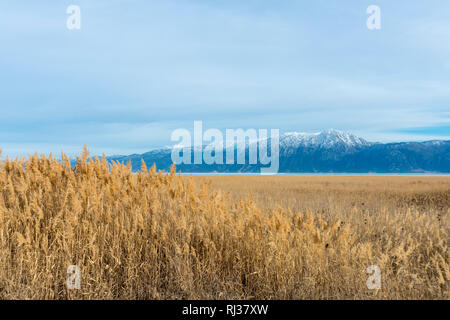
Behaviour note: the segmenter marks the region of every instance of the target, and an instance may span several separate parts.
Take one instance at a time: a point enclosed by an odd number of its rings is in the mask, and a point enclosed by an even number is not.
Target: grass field
[[[194,179],[201,183],[209,183],[213,189],[232,193],[234,199],[241,197],[251,197],[263,208],[274,208],[278,206],[301,211],[310,210],[320,213],[345,213],[355,209],[359,212],[376,213],[384,209],[403,211],[409,209],[416,210],[430,214],[447,214],[450,207],[450,177],[386,176],[238,176],[218,175],[216,176],[195,176]]]
[[[61,163],[53,158],[34,156],[28,159],[3,161],[0,171],[0,299],[318,299],[449,299],[450,268],[448,247],[450,220],[450,178],[386,177],[352,177],[234,176],[190,177],[164,174],[145,168],[135,175],[128,166],[116,164],[112,166],[101,160],[88,161],[85,152],[74,169],[65,157]],[[381,289],[368,289],[366,268],[376,264],[381,270]],[[69,289],[66,285],[69,265],[77,265],[81,272],[80,289]]]

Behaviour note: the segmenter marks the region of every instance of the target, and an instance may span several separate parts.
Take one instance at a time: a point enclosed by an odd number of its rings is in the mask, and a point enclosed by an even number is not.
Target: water
[[[363,176],[374,177],[378,176],[382,177],[384,176],[415,177],[450,177],[450,173],[279,173],[274,176]],[[181,175],[186,176],[192,175],[193,176],[260,176],[260,173],[226,173],[212,172],[210,173],[181,173]]]

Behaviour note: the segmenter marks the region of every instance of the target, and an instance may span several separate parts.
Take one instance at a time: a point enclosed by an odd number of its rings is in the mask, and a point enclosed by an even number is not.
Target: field
[[[195,180],[201,183],[210,183],[213,189],[232,193],[234,199],[238,197],[251,197],[264,209],[280,207],[300,211],[311,211],[322,214],[345,215],[352,211],[374,215],[386,209],[390,212],[399,211],[405,212],[409,209],[426,214],[442,215],[447,213],[450,209],[450,177],[385,176],[234,176],[194,176]],[[361,216],[349,215],[359,220]]]
[[[129,166],[117,164],[110,166],[104,160],[92,159],[84,152],[73,169],[68,158],[60,162],[53,157],[33,156],[28,159],[4,160],[0,169],[0,299],[449,299],[450,268],[448,247],[450,220],[450,179],[445,177],[378,177],[204,176],[188,177],[158,172],[153,167],[134,174]],[[379,267],[381,280],[379,289],[368,289],[366,268],[373,265]],[[67,286],[68,268],[75,264],[80,270],[80,287],[73,289]]]

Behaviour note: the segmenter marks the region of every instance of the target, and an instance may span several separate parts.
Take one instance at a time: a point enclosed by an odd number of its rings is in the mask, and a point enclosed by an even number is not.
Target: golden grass
[[[449,299],[450,268],[448,247],[449,215],[449,180],[445,178],[285,177],[179,177],[172,171],[168,176],[152,169],[133,174],[129,166],[117,164],[110,166],[103,160],[88,160],[86,151],[73,169],[65,156],[60,163],[53,157],[33,156],[27,159],[5,160],[0,169],[0,298],[9,299],[305,299]],[[70,264],[80,266],[82,278],[80,291],[66,289],[67,269]],[[366,268],[374,263],[381,268],[382,286],[380,290],[368,290]],[[253,199],[245,198],[247,191]]]

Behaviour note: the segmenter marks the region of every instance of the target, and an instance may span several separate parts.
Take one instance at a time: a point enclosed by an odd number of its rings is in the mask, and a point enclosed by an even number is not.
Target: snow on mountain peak
[[[364,145],[369,145],[370,143],[365,140],[354,135],[349,133],[333,129],[323,131],[314,133],[296,132],[289,132],[284,134],[280,136],[280,145],[284,147],[297,148],[300,146],[320,146],[326,148],[330,148],[337,145],[344,145],[352,147]]]

